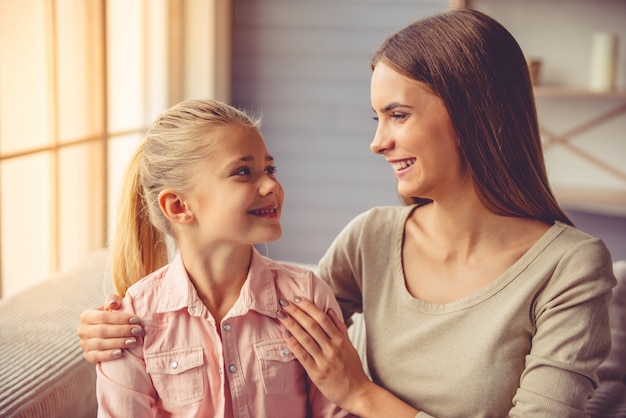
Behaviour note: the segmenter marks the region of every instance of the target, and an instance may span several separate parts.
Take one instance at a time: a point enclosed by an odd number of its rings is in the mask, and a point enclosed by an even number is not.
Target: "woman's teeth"
[[[394,171],[398,171],[406,168],[414,164],[416,160],[414,159],[410,159],[412,160],[405,160],[391,163],[392,167]]]

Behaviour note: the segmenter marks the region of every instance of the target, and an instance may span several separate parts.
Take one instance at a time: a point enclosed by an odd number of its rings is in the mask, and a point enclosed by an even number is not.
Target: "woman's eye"
[[[408,114],[399,112],[394,112],[391,114],[391,118],[397,120],[403,120],[407,118],[408,116]]]
[[[277,168],[273,166],[268,166],[265,170],[266,174],[268,174],[272,175],[276,174],[277,170]]]
[[[378,116],[374,116],[371,118],[375,121],[379,121],[379,117]]]
[[[251,173],[250,169],[247,167],[243,167],[233,173],[233,175],[237,176],[241,176],[250,175]]]

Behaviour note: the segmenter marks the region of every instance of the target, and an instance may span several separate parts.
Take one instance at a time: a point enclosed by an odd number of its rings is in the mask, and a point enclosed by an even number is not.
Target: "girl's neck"
[[[220,248],[216,250],[200,252],[194,250],[185,252],[181,249],[181,256],[190,279],[202,301],[213,316],[217,324],[227,314],[239,297],[241,289],[247,278],[252,258],[252,246],[243,246],[235,248]]]

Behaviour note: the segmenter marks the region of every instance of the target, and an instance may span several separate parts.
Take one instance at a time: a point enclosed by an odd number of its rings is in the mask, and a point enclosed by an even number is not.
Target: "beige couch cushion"
[[[592,418],[626,418],[626,260],[614,262],[614,270],[618,283],[613,292],[609,313],[612,339],[612,345],[610,354],[606,361],[599,367],[598,372],[600,383],[593,397],[589,402],[588,411]]]
[[[111,282],[105,275],[108,251],[100,250],[90,256],[74,268],[7,299],[0,300],[0,357],[2,361],[0,368],[0,417],[92,418],[96,416],[97,406],[95,395],[95,367],[84,359],[76,333],[80,313],[87,308],[101,304],[106,293],[105,285]]]

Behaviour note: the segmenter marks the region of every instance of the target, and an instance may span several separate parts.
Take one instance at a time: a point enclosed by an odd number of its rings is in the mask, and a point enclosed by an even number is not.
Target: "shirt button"
[[[284,356],[286,356],[290,354],[290,350],[286,347],[281,350],[281,354]]]
[[[231,326],[230,324],[225,324],[223,327],[224,330],[226,331],[230,331],[232,327]]]
[[[170,368],[172,369],[176,369],[178,366],[179,365],[177,361],[174,360],[170,362]]]
[[[237,367],[235,365],[231,365],[229,366],[229,370],[231,373],[235,373],[237,371]]]

